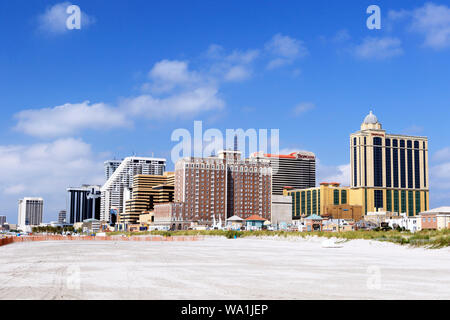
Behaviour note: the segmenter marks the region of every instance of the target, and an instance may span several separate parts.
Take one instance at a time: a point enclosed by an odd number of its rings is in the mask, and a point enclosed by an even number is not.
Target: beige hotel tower
[[[350,135],[351,175],[350,204],[362,204],[363,212],[384,211],[402,213],[412,216],[429,209],[428,148],[428,139],[424,137],[392,134],[387,134],[375,115],[371,111],[364,120],[359,131]]]

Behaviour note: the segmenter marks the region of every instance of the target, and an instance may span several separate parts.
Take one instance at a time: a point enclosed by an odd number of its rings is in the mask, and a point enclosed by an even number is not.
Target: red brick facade
[[[173,220],[184,221],[195,221],[209,225],[215,216],[217,222],[220,217],[223,222],[229,217],[236,215],[244,219],[252,215],[257,215],[269,220],[271,216],[271,183],[272,175],[269,160],[240,160],[240,154],[234,152],[230,158],[226,152],[219,157],[201,158],[186,158],[177,162],[175,170],[175,194],[174,199],[175,203],[182,203],[181,211],[174,213]]]

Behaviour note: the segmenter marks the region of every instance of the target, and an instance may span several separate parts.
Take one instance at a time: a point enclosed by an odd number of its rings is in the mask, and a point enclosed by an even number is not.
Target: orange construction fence
[[[16,242],[48,241],[196,241],[204,239],[200,236],[171,236],[167,237],[161,236],[129,236],[131,237],[123,236],[77,236],[47,235],[43,235],[41,236],[31,236],[9,237],[4,238],[0,239],[0,246],[1,246]]]

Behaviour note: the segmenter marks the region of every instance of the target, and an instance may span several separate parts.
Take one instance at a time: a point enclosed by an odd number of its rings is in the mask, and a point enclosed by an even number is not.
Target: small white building
[[[395,217],[391,217],[384,222],[388,222],[389,226],[394,229],[398,227],[403,228],[411,232],[416,232],[421,230],[421,221],[420,216],[407,216],[407,214],[403,213],[399,215],[401,216]]]

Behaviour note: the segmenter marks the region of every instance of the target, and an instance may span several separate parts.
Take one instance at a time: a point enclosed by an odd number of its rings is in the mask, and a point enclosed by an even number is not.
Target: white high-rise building
[[[104,162],[105,181],[107,181],[118,167],[119,167],[122,161],[123,160],[108,160]]]
[[[129,199],[132,189],[133,177],[138,174],[157,175],[163,175],[166,167],[166,159],[162,158],[138,157],[126,157],[105,183],[101,189],[101,200],[100,219],[104,221],[111,221],[110,216],[111,210],[115,211],[119,214],[124,212],[125,205],[125,201]]]
[[[18,225],[22,227],[25,226],[36,226],[42,224],[43,210],[43,198],[25,198],[19,200],[18,209]]]

